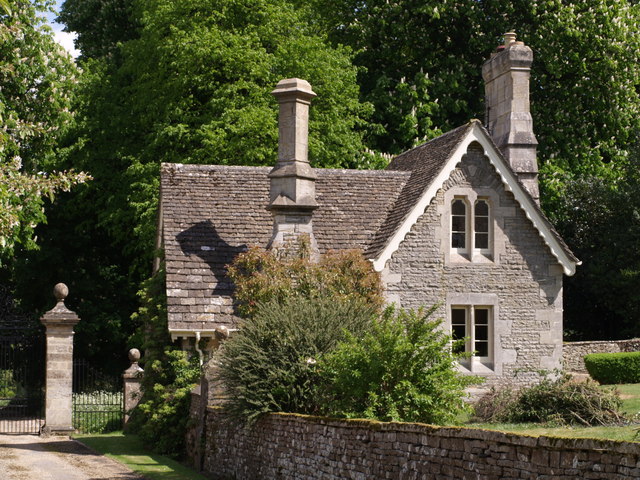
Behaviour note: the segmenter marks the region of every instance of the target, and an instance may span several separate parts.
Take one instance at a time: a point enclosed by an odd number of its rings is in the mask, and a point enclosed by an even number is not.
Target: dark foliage
[[[557,228],[583,264],[579,266],[574,276],[565,278],[564,302],[565,333],[567,338],[573,340],[597,340],[630,338],[640,335],[640,223],[640,175],[638,171],[639,160],[636,154],[626,168],[624,177],[617,181],[604,181],[599,177],[588,176],[568,181],[556,217]]]
[[[190,392],[200,378],[201,370],[197,358],[172,346],[168,335],[166,310],[165,281],[164,272],[160,271],[146,281],[139,293],[141,305],[135,317],[143,326],[145,338],[143,364],[144,369],[143,396],[132,418],[132,426],[138,433],[145,444],[159,453],[178,458],[184,455],[186,429],[189,417]]]
[[[329,415],[353,418],[368,418],[386,421],[422,422],[436,424],[454,424],[459,415],[468,410],[464,388],[480,380],[475,377],[462,375],[457,370],[457,361],[462,356],[451,352],[451,336],[443,331],[441,320],[430,319],[433,310],[406,311],[389,308],[378,318],[373,321],[362,337],[350,334],[337,347],[322,358],[318,366],[324,380],[326,403],[324,409]]]

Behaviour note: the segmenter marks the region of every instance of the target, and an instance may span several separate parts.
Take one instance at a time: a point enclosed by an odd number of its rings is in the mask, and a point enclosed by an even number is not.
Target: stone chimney
[[[529,91],[530,70],[533,60],[532,50],[522,42],[516,41],[516,33],[510,32],[504,35],[504,45],[500,46],[483,65],[482,72],[485,83],[485,125],[498,147],[532,197],[539,203],[538,170],[536,157],[537,141],[533,132],[533,124],[530,112]]]
[[[273,234],[269,244],[269,248],[286,251],[287,247],[295,247],[302,238],[308,239],[312,255],[316,255],[317,247],[313,233],[312,214],[317,205],[315,197],[315,183],[316,175],[308,160],[308,122],[310,102],[316,95],[307,81],[295,78],[281,80],[272,93],[279,102],[279,146],[277,163],[269,174],[270,182],[270,199],[268,208],[274,216]]]

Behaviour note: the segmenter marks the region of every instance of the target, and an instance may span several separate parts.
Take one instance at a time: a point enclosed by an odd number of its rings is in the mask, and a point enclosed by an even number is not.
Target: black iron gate
[[[84,433],[103,433],[122,429],[124,410],[123,384],[122,377],[107,375],[99,371],[83,359],[74,359],[73,372],[73,427]]]
[[[39,433],[44,420],[44,347],[42,339],[39,335],[33,338],[0,336],[0,433],[12,433],[35,434]]]

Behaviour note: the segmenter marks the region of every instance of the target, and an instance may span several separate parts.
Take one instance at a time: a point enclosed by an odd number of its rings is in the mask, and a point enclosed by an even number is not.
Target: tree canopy
[[[347,49],[328,46],[290,3],[270,0],[190,0],[182,2],[163,0],[139,0],[131,9],[139,26],[137,37],[120,43],[120,58],[104,57],[91,59],[83,64],[84,73],[79,92],[77,138],[70,147],[69,156],[72,163],[88,170],[95,178],[94,200],[98,205],[99,220],[127,253],[144,260],[147,271],[153,245],[160,162],[273,165],[277,154],[277,104],[269,94],[279,79],[296,76],[308,79],[318,95],[310,118],[310,159],[317,166],[352,167],[357,165],[363,148],[361,130],[370,108],[359,102],[356,74]],[[84,7],[66,2],[63,18],[71,19],[84,16]],[[84,55],[91,56],[96,49],[80,43]]]
[[[135,294],[142,280],[150,274],[155,242],[160,162],[271,165],[277,158],[277,103],[270,93],[281,78],[300,77],[309,80],[318,96],[312,104],[310,158],[314,166],[353,167],[376,158],[365,154],[362,138],[371,106],[361,102],[349,48],[329,46],[325,36],[291,3],[273,0],[189,0],[181,2],[166,0],[66,0],[59,18],[79,34],[81,74],[76,85],[73,123],[65,134],[61,157],[56,157],[57,167],[82,169],[93,177],[91,184],[57,200],[48,213],[54,221],[37,232],[44,246],[43,251],[20,257],[16,276],[22,297],[29,305],[44,306],[33,291],[48,291],[50,282],[65,281],[76,298],[68,301],[85,321],[78,328],[78,338],[91,356],[110,360],[127,352],[125,343],[137,325],[128,318],[135,309]]]
[[[55,167],[56,149],[60,134],[71,119],[70,107],[72,90],[77,71],[72,61],[59,45],[54,42],[52,34],[43,24],[42,13],[50,2],[38,0],[33,1],[15,0],[0,4],[0,262],[6,262],[12,255],[16,247],[35,248],[34,229],[37,224],[46,220],[44,212],[45,201],[53,199],[55,193],[61,190],[69,190],[73,185],[86,180],[86,175],[51,171]]]
[[[77,36],[75,41],[76,47],[81,53],[80,60],[117,55],[120,44],[138,36],[138,26],[135,21],[136,17],[133,13],[133,0],[64,0],[57,21],[66,25],[65,31],[76,32]]]
[[[535,131],[539,141],[539,156],[548,206],[558,192],[557,181],[562,174],[577,175],[585,173],[607,176],[624,162],[628,154],[629,140],[639,126],[640,39],[637,34],[640,27],[640,6],[627,0],[558,1],[554,0],[517,0],[509,2],[494,0],[465,0],[454,2],[443,0],[341,0],[331,9],[326,9],[324,0],[314,0],[316,14],[331,32],[332,40],[352,47],[356,51],[355,64],[362,67],[359,79],[363,98],[375,105],[374,119],[378,128],[372,131],[371,146],[393,153],[399,153],[419,140],[484,115],[481,65],[500,42],[503,33],[512,30],[534,51],[531,87],[531,105]]]
[[[586,259],[576,275],[566,280],[565,293],[565,333],[568,338],[582,340],[632,338],[640,335],[640,297],[638,293],[638,282],[640,278],[640,181],[638,156],[634,153],[622,179],[615,182],[603,182],[601,178],[589,176],[569,181],[560,202],[558,227],[564,232],[565,240],[571,245],[579,258]]]
[[[76,32],[82,70],[74,87],[75,67],[34,20],[49,0],[2,0],[2,83],[0,113],[3,119],[2,156],[6,178],[58,181],[54,188],[68,187],[68,178],[37,173],[75,169],[87,171],[95,181],[57,199],[47,215],[56,221],[35,231],[47,251],[18,256],[18,280],[28,298],[36,282],[67,281],[80,296],[78,312],[96,320],[85,323],[87,337],[125,339],[133,327],[128,320],[140,281],[149,274],[154,245],[160,162],[273,165],[277,154],[277,104],[269,94],[279,79],[296,76],[308,80],[316,92],[310,119],[310,158],[314,167],[365,168],[380,165],[379,156],[364,151],[397,153],[475,117],[484,117],[481,65],[498,44],[503,33],[512,29],[534,52],[531,88],[531,106],[539,148],[543,207],[587,266],[595,252],[575,244],[568,224],[567,195],[578,192],[568,187],[586,177],[618,189],[640,121],[640,67],[639,4],[629,0],[515,0],[507,3],[496,0],[350,0],[301,2],[297,0],[65,0],[59,19]],[[8,224],[22,225],[12,239],[25,246],[33,236],[33,225],[42,220],[42,195],[51,191],[36,188],[33,203],[14,188],[4,213],[21,204]],[[27,41],[17,44],[16,22],[22,23]],[[577,302],[568,286],[566,304]],[[73,262],[61,260],[65,252],[73,256]],[[20,129],[7,126],[20,119]]]

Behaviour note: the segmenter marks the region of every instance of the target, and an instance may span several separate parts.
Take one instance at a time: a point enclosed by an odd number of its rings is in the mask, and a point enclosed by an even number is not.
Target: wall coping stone
[[[640,442],[632,442],[591,438],[573,438],[544,435],[539,436],[527,434],[500,431],[460,426],[440,426],[420,423],[388,422],[366,419],[346,419],[289,413],[275,412],[265,416],[284,417],[299,423],[316,423],[321,425],[336,426],[351,429],[361,428],[365,427],[380,431],[402,433],[414,433],[429,434],[438,437],[450,437],[459,434],[461,439],[489,441],[527,447],[542,447],[563,450],[589,450],[606,451],[610,453],[635,454],[640,453]],[[224,412],[224,408],[220,406],[208,406],[207,410],[218,414]]]

